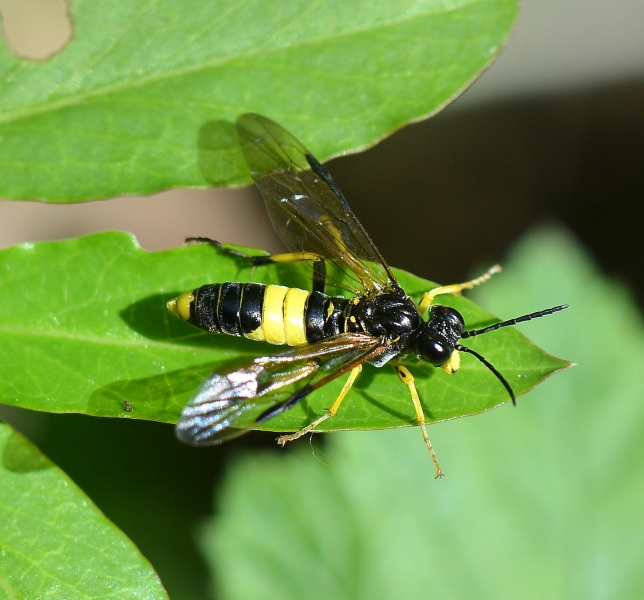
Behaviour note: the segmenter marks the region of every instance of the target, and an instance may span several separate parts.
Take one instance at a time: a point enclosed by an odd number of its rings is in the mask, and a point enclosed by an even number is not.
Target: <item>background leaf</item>
[[[175,423],[181,410],[203,379],[215,368],[230,367],[233,361],[279,351],[275,346],[227,336],[215,336],[200,331],[168,314],[165,302],[182,292],[210,282],[256,280],[310,288],[309,267],[289,265],[254,270],[202,243],[155,254],[143,251],[127,233],[105,233],[67,241],[22,245],[0,252],[0,282],[6,298],[0,306],[0,359],[4,367],[0,377],[0,401],[16,406],[54,412],[80,412],[93,415],[141,418]],[[482,412],[510,399],[499,381],[474,357],[464,355],[461,370],[453,377],[427,365],[412,366],[429,422]],[[393,427],[415,424],[414,410],[407,392],[391,368],[376,369],[369,364],[336,418],[325,422],[320,429]],[[525,393],[545,377],[568,364],[537,349],[516,331],[508,328],[467,342],[488,358],[505,375],[517,394]],[[343,384],[337,380],[265,426],[271,430],[297,430],[327,410]],[[464,298],[444,296],[440,301],[458,307],[470,327],[492,323],[492,317]],[[436,285],[399,271],[400,283],[416,299]],[[125,400],[129,402],[133,411],[125,410]]]
[[[644,449],[643,444],[644,328],[630,297],[617,283],[602,280],[574,242],[559,232],[545,231],[526,239],[506,264],[506,277],[497,277],[476,293],[499,312],[510,312],[531,303],[551,305],[561,293],[572,306],[559,321],[544,319],[529,325],[531,334],[543,345],[574,358],[579,365],[532,392],[530,401],[474,419],[460,419],[431,429],[430,433],[447,476],[438,482],[418,432],[405,431],[337,433],[330,437],[324,465],[305,447],[290,457],[254,454],[236,465],[218,499],[219,514],[203,532],[203,546],[219,585],[221,599],[422,598],[632,599],[644,595]]]
[[[99,598],[168,599],[158,578],[150,565],[129,540],[110,522],[72,482],[28,441],[5,424],[0,422],[0,560],[0,598],[95,599]]]
[[[0,47],[0,195],[10,198],[76,201],[128,193],[148,194],[172,187],[235,184],[250,181],[231,125],[238,114],[249,111],[265,113],[298,135],[321,158],[370,145],[404,123],[434,113],[465,87],[488,65],[505,42],[516,13],[515,0],[389,2],[333,1],[316,4],[301,0],[286,3],[184,0],[179,11],[172,0],[139,3],[70,1],[75,34],[67,47],[49,61],[31,62],[15,57],[7,47]]]

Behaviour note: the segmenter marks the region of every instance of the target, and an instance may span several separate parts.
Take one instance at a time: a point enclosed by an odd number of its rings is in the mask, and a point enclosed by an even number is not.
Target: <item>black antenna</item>
[[[494,331],[500,328],[513,325],[522,322],[549,315],[562,310],[566,309],[570,306],[566,304],[529,314],[495,324],[488,327],[476,330],[466,331],[461,335],[461,339],[472,337]]]
[[[516,397],[511,387],[507,381],[497,369],[486,359],[482,355],[468,347],[456,343],[455,349],[459,351],[465,352],[473,355],[489,369],[500,381],[504,386],[510,395],[513,405],[516,406]]]
[[[494,331],[500,328],[513,325],[522,322],[549,315],[565,309],[570,306],[566,304],[528,314],[512,319],[494,324],[485,328],[463,332],[461,339],[472,337]],[[464,346],[460,344],[456,344],[454,349],[474,355],[482,363],[495,375],[504,386],[509,393],[514,406],[516,406],[516,397],[511,387],[507,381],[497,369],[486,359],[482,355],[468,347]]]

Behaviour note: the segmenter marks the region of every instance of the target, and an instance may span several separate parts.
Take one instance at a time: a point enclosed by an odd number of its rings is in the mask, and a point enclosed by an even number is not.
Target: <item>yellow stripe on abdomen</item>
[[[245,337],[254,341],[265,341],[265,335],[262,327],[261,324],[258,328],[251,332],[247,334],[245,334]]]
[[[306,303],[310,293],[296,288],[289,288],[284,301],[284,321],[285,343],[291,346],[295,346],[307,344],[305,321],[305,317]]]
[[[292,346],[307,345],[305,318],[306,312],[306,304],[310,293],[300,289],[274,285],[267,285],[264,296],[262,314],[262,326],[246,337],[253,339],[262,339],[273,344],[286,344]]]
[[[289,288],[283,286],[273,285],[268,285],[265,291],[262,315],[262,327],[265,341],[274,344],[286,344],[286,339],[284,320],[284,302]]]

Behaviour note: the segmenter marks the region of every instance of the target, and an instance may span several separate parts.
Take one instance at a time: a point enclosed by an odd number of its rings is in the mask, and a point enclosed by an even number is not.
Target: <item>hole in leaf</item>
[[[0,0],[0,14],[2,18],[2,27],[5,41],[16,55],[23,58],[34,60],[43,60],[61,51],[67,44],[71,38],[72,30],[67,3],[63,0]]]

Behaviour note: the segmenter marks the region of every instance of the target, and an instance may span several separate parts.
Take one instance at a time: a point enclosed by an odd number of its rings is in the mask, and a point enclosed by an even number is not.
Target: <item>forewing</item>
[[[381,343],[378,338],[359,334],[344,334],[318,343],[291,349],[273,356],[257,358],[247,365],[227,373],[214,372],[207,379],[184,409],[176,428],[177,437],[182,441],[194,445],[214,445],[238,436],[251,429],[262,415],[274,411],[279,412],[282,405],[287,405],[295,390],[341,373],[350,363],[369,353]]]
[[[398,284],[391,271],[329,174],[300,142],[278,124],[263,116],[249,113],[237,118],[237,128],[243,153],[252,175],[265,200],[270,217],[276,230],[289,249],[294,252],[311,252],[319,255],[332,263],[345,274],[344,287],[355,293],[375,293]]]

